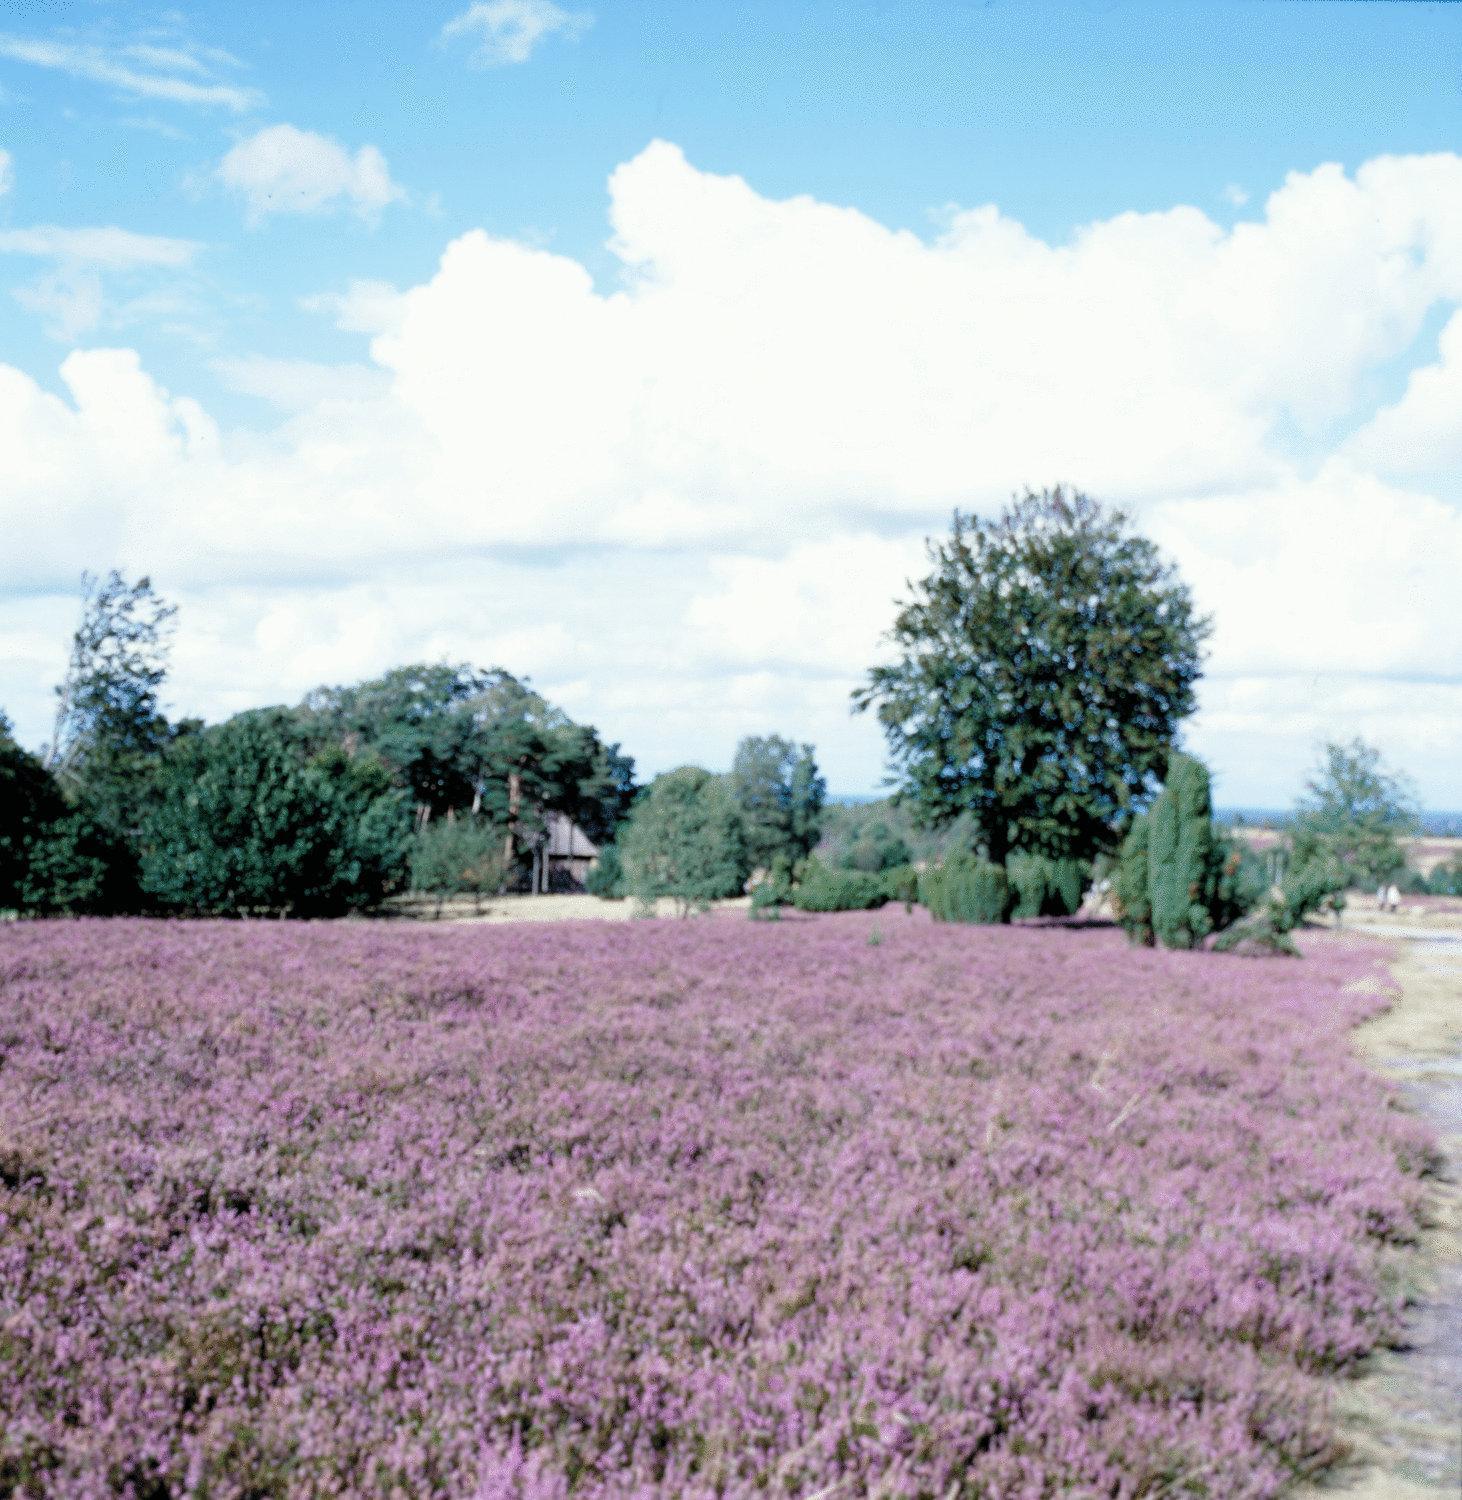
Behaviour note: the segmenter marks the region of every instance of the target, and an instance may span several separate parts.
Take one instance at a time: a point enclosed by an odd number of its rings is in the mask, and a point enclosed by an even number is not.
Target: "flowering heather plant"
[[[53,1496],[713,1496],[1268,1496],[1333,1455],[1323,1380],[1396,1330],[1397,1300],[1382,1289],[1385,1246],[1413,1234],[1428,1141],[1348,1053],[1343,1032],[1377,1001],[1346,986],[1372,966],[1363,948],[1323,941],[1305,964],[1128,949],[1118,933],[953,927],[886,912],[753,925],[743,920],[440,929],[119,921],[0,928],[0,1492]]]

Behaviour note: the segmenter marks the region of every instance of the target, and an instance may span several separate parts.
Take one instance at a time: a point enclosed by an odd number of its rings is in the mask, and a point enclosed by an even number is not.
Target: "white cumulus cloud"
[[[1462,625],[1452,600],[1462,561],[1462,509],[1433,471],[1449,453],[1458,334],[1424,350],[1424,332],[1462,303],[1462,157],[1400,157],[1292,174],[1253,219],[1226,230],[1193,207],[1116,215],[1051,244],[989,205],[951,213],[937,236],[921,237],[809,197],[770,200],[741,179],[698,171],[672,144],[656,143],[612,174],[608,217],[621,275],[604,287],[576,260],[476,230],[454,239],[421,285],[356,284],[313,303],[368,344],[368,362],[329,367],[235,355],[217,366],[228,382],[277,406],[275,427],[224,430],[194,402],[163,390],[129,351],[86,350],[62,364],[63,395],[0,365],[0,587],[49,599],[84,566],[147,570],[186,605],[176,697],[182,710],[215,714],[422,655],[477,658],[528,671],[655,766],[728,753],[738,731],[773,727],[818,741],[837,787],[874,786],[880,754],[875,726],[847,717],[847,698],[931,532],[945,529],[953,505],[990,511],[1021,485],[1069,481],[1123,506],[1174,556],[1217,624],[1195,745],[1248,776],[1247,799],[1319,733],[1374,732],[1439,801],[1452,770],[1438,738],[1438,705],[1462,692]],[[0,614],[0,700],[35,735],[65,642],[45,675],[13,608]],[[1404,395],[1377,412],[1378,371],[1394,389],[1398,367],[1413,373]],[[1395,459],[1426,442],[1432,467],[1408,472]]]
[[[267,127],[236,144],[223,158],[216,169],[217,179],[244,199],[250,219],[257,222],[271,214],[316,212],[344,206],[366,219],[375,219],[386,206],[405,197],[404,191],[392,180],[383,154],[373,145],[362,146],[353,154],[337,140],[283,123]]]
[[[526,62],[541,41],[558,33],[570,40],[577,38],[592,24],[593,16],[586,12],[565,10],[551,0],[478,0],[442,28],[439,39],[445,42],[466,39],[474,44],[468,58],[475,67],[488,67]]]

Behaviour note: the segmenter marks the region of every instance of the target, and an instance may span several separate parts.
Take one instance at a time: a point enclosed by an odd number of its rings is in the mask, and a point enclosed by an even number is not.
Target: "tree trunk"
[[[521,798],[521,777],[519,772],[515,770],[508,774],[508,824],[505,842],[504,855],[507,867],[511,870],[515,857],[515,835]]]

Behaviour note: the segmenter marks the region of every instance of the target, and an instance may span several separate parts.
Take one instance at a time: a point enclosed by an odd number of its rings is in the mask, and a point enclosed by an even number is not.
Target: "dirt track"
[[[1375,1356],[1360,1378],[1343,1389],[1337,1405],[1355,1451],[1355,1463],[1312,1494],[1343,1495],[1352,1500],[1423,1500],[1462,1495],[1462,920],[1441,914],[1397,919],[1368,915],[1357,925],[1362,932],[1392,941],[1396,956],[1391,970],[1402,992],[1395,1006],[1358,1030],[1355,1044],[1377,1069],[1398,1083],[1407,1102],[1436,1128],[1447,1160],[1432,1199],[1435,1224],[1407,1269],[1409,1286],[1419,1300],[1410,1320],[1410,1349]]]

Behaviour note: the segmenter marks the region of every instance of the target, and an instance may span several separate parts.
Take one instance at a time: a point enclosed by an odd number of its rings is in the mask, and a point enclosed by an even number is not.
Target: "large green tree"
[[[618,840],[627,891],[639,901],[651,902],[660,897],[674,897],[683,913],[741,892],[749,872],[742,821],[726,780],[698,767],[688,766],[659,775],[639,797]]]
[[[299,716],[317,745],[335,744],[350,754],[366,751],[377,755],[411,796],[420,825],[454,812],[485,820],[504,831],[504,858],[510,865],[528,857],[543,838],[547,815],[559,811],[573,818],[596,843],[609,840],[634,795],[633,761],[589,726],[580,725],[522,681],[500,669],[484,671],[466,665],[411,664],[357,685],[317,689],[302,704]]]
[[[856,709],[877,711],[904,795],[926,821],[938,825],[968,813],[988,859],[1001,865],[1015,848],[1059,858],[1087,859],[1112,848],[1163,770],[1180,721],[1192,711],[1208,622],[1197,614],[1189,591],[1152,542],[1133,531],[1127,517],[1078,492],[1059,488],[1020,497],[993,521],[956,512],[949,538],[929,542],[930,572],[901,604],[890,634],[896,659],[873,668],[853,697]]]
[[[826,798],[826,784],[818,770],[811,744],[798,745],[778,735],[744,737],[737,746],[728,785],[741,815],[747,855],[754,868],[769,869],[779,854],[790,863],[809,855],[820,837],[822,811]]]
[[[1324,747],[1320,765],[1308,783],[1306,796],[1300,802],[1291,832],[1292,862],[1296,868],[1321,858],[1336,864],[1348,885],[1368,886],[1391,879],[1406,864],[1402,840],[1415,834],[1419,825],[1414,796],[1407,780],[1387,767],[1379,750],[1358,737],[1346,742],[1331,742]]]
[[[330,915],[374,904],[397,885],[404,874],[410,830],[410,808],[379,759],[330,748],[312,755],[296,718],[284,709],[251,711],[177,741],[168,751],[159,775],[159,794],[147,815],[141,837],[141,873],[144,889],[156,904],[181,912],[231,914],[263,912],[301,916]]]

